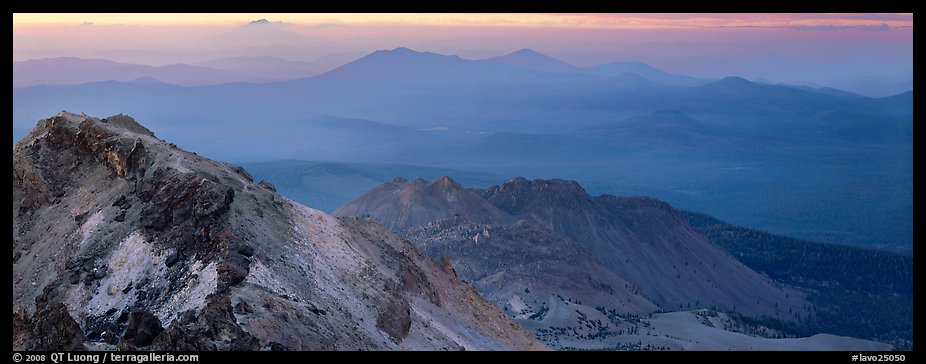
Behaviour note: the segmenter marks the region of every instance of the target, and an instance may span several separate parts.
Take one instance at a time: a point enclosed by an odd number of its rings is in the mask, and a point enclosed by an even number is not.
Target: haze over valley
[[[574,350],[907,350],[912,348],[913,152],[912,15],[906,14],[580,14],[260,15],[179,15],[175,23],[161,18],[14,14],[13,74],[14,252],[14,345],[15,349],[176,350]]]
[[[124,113],[150,119],[173,142],[219,160],[249,163],[288,159],[409,165],[531,177],[576,179],[595,192],[656,196],[688,209],[707,212],[735,223],[806,239],[841,243],[868,244],[908,251],[911,235],[912,92],[877,99],[823,89],[755,83],[735,76],[714,80],[671,75],[637,63],[568,71],[537,71],[524,66],[549,59],[533,51],[517,51],[506,60],[477,61],[401,48],[378,51],[316,77],[260,84],[238,83],[191,87],[163,83],[102,81],[75,85],[54,85],[14,88],[14,139],[40,118],[63,108],[101,115]]]

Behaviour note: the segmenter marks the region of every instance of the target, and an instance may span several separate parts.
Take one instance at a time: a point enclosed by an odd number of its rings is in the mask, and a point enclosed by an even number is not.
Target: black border
[[[405,0],[352,2],[348,1],[287,1],[199,2],[164,0],[158,1],[72,1],[49,3],[36,1],[20,2],[11,6],[11,12],[141,12],[244,13],[327,12],[350,13],[423,13],[427,12],[470,13],[591,13],[614,12],[691,13],[830,13],[836,12],[859,13],[915,13],[918,8],[913,0],[841,1],[803,1],[799,2],[775,1],[652,1],[630,0],[506,1],[477,0],[457,1],[413,1]]]
[[[454,2],[433,1],[421,2],[375,2],[364,4],[352,2],[295,2],[276,1],[221,3],[218,7],[209,2],[127,1],[107,3],[100,1],[74,1],[51,4],[37,1],[20,3],[11,5],[11,13],[26,12],[190,12],[196,13],[217,12],[405,12],[413,13],[430,12],[508,13],[521,12],[681,12],[701,13],[710,12],[774,12],[797,13],[820,12],[894,12],[913,13],[914,25],[922,18],[914,1],[887,0],[831,3],[815,2],[786,3],[778,1],[722,3],[695,1],[671,4],[655,1],[585,0],[567,1],[535,1],[528,3],[478,1]],[[514,360],[552,360],[563,359],[562,355],[607,355],[619,360],[693,360],[697,361],[717,359],[742,361],[752,358],[774,361],[788,360],[838,362],[851,363],[851,355],[904,354],[907,363],[916,360],[917,341],[923,315],[914,312],[913,338],[914,344],[912,351],[898,352],[643,352],[576,353],[556,352],[530,358],[519,356],[527,353],[515,353]],[[918,226],[916,217],[921,215],[922,193],[917,193],[916,183],[923,168],[917,164],[926,159],[920,155],[925,149],[919,143],[926,139],[921,112],[917,112],[917,105],[924,105],[923,97],[914,93],[913,167],[914,171],[913,210],[914,308],[921,299],[922,278],[921,249],[916,248],[923,234],[923,227]],[[214,352],[198,352],[201,363],[250,361],[254,359],[309,361],[324,359],[305,353],[250,352],[244,353]],[[914,26],[914,58],[920,53],[922,38]],[[914,89],[923,86],[922,75],[914,70]],[[36,354],[47,354],[45,362],[51,362],[50,352],[32,352]],[[389,359],[382,356],[387,354],[377,354],[377,360]],[[185,354],[185,352],[161,352],[160,353]],[[507,352],[493,355],[512,355]]]

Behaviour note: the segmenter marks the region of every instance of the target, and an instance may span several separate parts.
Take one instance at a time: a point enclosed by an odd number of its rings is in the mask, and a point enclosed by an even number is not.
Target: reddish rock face
[[[393,231],[400,231],[422,225],[432,221],[437,221],[457,216],[463,217],[473,221],[493,221],[499,223],[513,222],[509,216],[487,202],[476,192],[466,189],[445,175],[430,182],[420,179],[412,181],[397,179],[379,186],[355,200],[333,212],[334,216],[346,216],[371,217]]]
[[[436,259],[447,252],[438,246],[455,251],[450,260],[466,260],[481,267],[496,267],[492,262],[474,263],[474,254],[480,254],[485,259],[493,259],[491,254],[484,254],[475,246],[492,240],[480,231],[492,227],[511,233],[519,230],[506,226],[516,221],[542,228],[563,247],[578,243],[579,254],[558,253],[564,261],[594,261],[629,286],[628,292],[637,292],[663,310],[699,308],[735,309],[743,313],[759,315],[801,311],[805,302],[799,293],[784,289],[746,267],[692,228],[682,216],[665,202],[646,197],[590,196],[577,182],[562,180],[528,180],[522,177],[513,178],[503,184],[480,191],[466,189],[446,176],[430,182],[397,180],[378,186],[333,213],[339,216],[355,216],[369,218],[407,236]],[[528,244],[512,250],[509,254],[534,251],[542,233],[522,231],[525,235],[537,235],[533,238],[511,238],[510,244]],[[464,279],[477,279],[498,272],[493,268],[488,271],[467,270]],[[548,251],[534,257],[543,261],[556,258]],[[645,313],[646,304],[626,312]],[[569,271],[579,270],[580,264],[575,264],[573,269],[565,268]],[[451,247],[448,240],[464,245]],[[582,265],[580,269],[587,271],[596,269]]]
[[[638,287],[644,295],[665,310],[700,308],[734,309],[750,315],[780,315],[784,312],[802,311],[805,303],[798,292],[780,287],[769,279],[751,270],[690,226],[684,217],[665,202],[646,197],[590,196],[574,181],[552,180],[530,180],[515,178],[501,185],[488,188],[482,195],[493,205],[518,218],[576,240],[613,272]],[[778,316],[792,320],[795,316]]]
[[[468,190],[446,176],[433,181],[396,179],[374,188],[332,213],[339,216],[355,216],[376,221],[406,237],[427,255],[440,263],[441,269],[465,282],[470,282],[513,318],[530,328],[548,345],[555,348],[574,347],[600,348],[623,344],[619,339],[608,344],[608,338],[627,333],[634,336],[640,329],[638,317],[656,312],[712,308],[738,311],[753,315],[802,312],[805,302],[799,292],[781,287],[746,267],[691,227],[681,215],[665,202],[645,197],[590,196],[577,182],[562,180],[528,180],[520,176],[484,190]]]

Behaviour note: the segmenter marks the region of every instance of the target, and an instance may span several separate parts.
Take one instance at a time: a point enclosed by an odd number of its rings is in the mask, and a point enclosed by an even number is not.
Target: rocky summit
[[[746,267],[733,256],[695,230],[679,212],[663,201],[647,197],[602,195],[592,197],[577,182],[561,180],[529,180],[518,177],[483,191],[483,197],[499,209],[527,222],[575,239],[613,272],[639,287],[644,295],[665,310],[675,310],[697,308],[713,308],[736,311],[751,315],[767,315],[785,319],[794,319],[797,312],[801,312],[806,304],[801,293],[784,287]]]
[[[374,220],[404,236],[432,259],[447,262],[461,278],[473,283],[483,294],[553,349],[640,349],[640,335],[651,328],[639,318],[662,312],[713,309],[791,320],[808,305],[801,292],[779,284],[749,268],[692,228],[680,213],[664,202],[647,197],[590,196],[577,182],[562,180],[528,180],[520,176],[483,190],[467,189],[445,176],[431,181],[394,180],[374,188],[332,213],[336,216],[354,216]],[[651,347],[682,348],[689,344],[653,342]],[[697,342],[697,334],[683,340],[677,332],[671,340]]]
[[[788,319],[806,303],[798,292],[782,287],[748,268],[690,226],[680,213],[664,202],[647,197],[591,196],[575,181],[559,180],[533,180],[517,177],[483,190],[466,189],[444,176],[432,181],[392,181],[374,188],[332,213],[336,216],[354,216],[371,219],[407,236],[425,252],[436,252],[450,240],[471,241],[475,243],[493,241],[466,224],[505,226],[515,221],[522,225],[532,225],[546,232],[545,238],[560,241],[549,246],[560,248],[571,246],[570,250],[593,261],[629,283],[625,292],[640,293],[663,310],[702,308],[735,309],[740,312],[756,315],[766,314]],[[522,228],[502,229],[535,238],[518,237],[515,252],[534,251],[544,234]],[[545,257],[566,262],[588,260],[576,258],[562,259],[570,254],[543,249]],[[625,312],[645,313],[644,305],[627,305]],[[460,254],[460,258],[473,259],[474,254]],[[569,276],[564,271],[554,275]],[[424,205],[413,201],[429,201]],[[435,185],[446,186],[438,190]]]
[[[161,140],[130,117],[119,115],[101,119],[64,112],[42,121],[13,148],[13,350],[394,350],[528,350],[544,348],[536,339],[455,275],[452,267],[442,267],[417,251],[412,245],[377,224],[352,218],[336,218],[279,196],[269,183],[255,182],[245,170],[198,156]]]

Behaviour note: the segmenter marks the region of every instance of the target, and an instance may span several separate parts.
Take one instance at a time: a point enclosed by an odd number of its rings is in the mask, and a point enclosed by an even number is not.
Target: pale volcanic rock
[[[417,252],[412,245],[378,225],[352,219],[337,219],[279,196],[269,187],[255,182],[245,170],[189,153],[156,138],[153,133],[125,115],[99,119],[64,112],[43,121],[13,149],[13,272],[14,349],[58,350],[81,346],[94,349],[219,350],[397,350],[522,350],[545,349],[534,337],[481,297],[477,291]],[[53,323],[46,316],[57,315]]]

